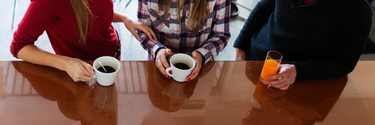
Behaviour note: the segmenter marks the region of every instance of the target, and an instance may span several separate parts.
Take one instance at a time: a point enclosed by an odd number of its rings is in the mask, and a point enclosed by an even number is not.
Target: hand
[[[276,81],[269,81],[265,83],[270,86],[275,88],[279,88],[281,90],[287,90],[291,84],[293,84],[296,78],[297,72],[295,66],[291,64],[281,64],[279,67],[279,73],[275,75],[269,76],[265,79],[274,80]]]
[[[151,40],[155,40],[157,39],[155,34],[154,34],[153,30],[142,23],[138,21],[132,20],[134,19],[126,18],[128,19],[124,21],[125,26],[134,36],[138,41],[140,38],[138,34],[137,34],[135,30],[137,29],[142,31],[147,34],[148,38]]]
[[[170,78],[170,77],[166,72],[166,68],[169,68],[170,67],[168,63],[167,58],[172,53],[170,49],[160,49],[157,53],[155,60],[155,64],[156,66],[159,70],[166,78]]]
[[[246,59],[246,55],[244,51],[242,49],[236,48],[235,48],[236,58],[237,60],[241,60],[242,61]]]
[[[76,58],[72,58],[68,57],[67,60],[67,62],[64,67],[64,71],[66,71],[71,78],[76,82],[82,81],[84,82],[89,81],[91,80],[93,75],[94,75],[93,69],[92,69],[91,65],[81,60]]]
[[[188,76],[186,80],[188,82],[189,82],[197,77],[199,73],[202,66],[202,62],[203,58],[201,54],[198,52],[194,51],[192,54],[193,58],[194,59],[196,64],[195,63],[195,67],[192,72],[191,75]]]

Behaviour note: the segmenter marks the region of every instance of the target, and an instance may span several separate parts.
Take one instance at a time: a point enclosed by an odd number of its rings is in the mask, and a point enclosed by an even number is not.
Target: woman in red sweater
[[[123,22],[128,30],[139,40],[139,36],[134,30],[138,29],[146,32],[150,39],[156,39],[155,35],[151,29],[139,22],[131,19],[126,15],[113,11],[113,0],[32,0],[23,18],[19,24],[18,28],[14,33],[14,38],[10,47],[11,53],[16,57],[31,63],[53,67],[67,72],[74,81],[90,81],[93,74],[92,66],[81,60],[94,60],[101,56],[117,56],[119,54],[120,43],[115,29],[111,24],[111,22]],[[44,51],[35,46],[34,43],[37,39],[44,31],[46,31],[56,55]]]

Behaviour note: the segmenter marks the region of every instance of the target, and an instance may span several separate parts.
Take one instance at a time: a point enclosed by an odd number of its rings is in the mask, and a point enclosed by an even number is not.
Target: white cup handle
[[[173,74],[169,74],[171,73],[168,72],[172,70],[172,67],[170,67],[166,69],[166,73],[170,76],[173,77]],[[171,72],[173,73],[173,71]]]
[[[96,73],[94,69],[93,72],[94,70],[94,75],[91,77],[94,78],[96,79]]]

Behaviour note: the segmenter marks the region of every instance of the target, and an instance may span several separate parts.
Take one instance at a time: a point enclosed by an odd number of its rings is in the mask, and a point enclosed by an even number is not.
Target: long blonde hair
[[[88,29],[89,21],[92,16],[92,13],[89,7],[87,0],[70,0],[71,5],[77,22],[78,28],[77,33],[78,31],[79,39],[79,44],[85,44],[86,42],[86,38],[88,33]]]
[[[192,30],[198,30],[203,29],[203,27],[206,21],[207,13],[207,0],[194,0],[193,7],[194,8],[189,8],[189,11],[191,11],[189,22],[190,25]],[[171,3],[172,0],[159,0],[159,10],[164,10],[163,22],[165,22],[166,19],[168,15]],[[178,19],[181,19],[179,16],[180,16],[180,0],[177,0],[177,3]],[[191,3],[191,0],[189,0],[189,3]],[[181,22],[181,21],[181,20],[178,21]],[[180,27],[181,25],[181,23],[180,23]]]

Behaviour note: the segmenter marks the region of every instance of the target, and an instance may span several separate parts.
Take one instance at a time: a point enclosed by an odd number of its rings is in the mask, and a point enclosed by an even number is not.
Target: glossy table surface
[[[108,87],[100,86],[94,79],[88,82],[75,82],[64,72],[53,68],[36,65],[21,61],[0,61],[0,125],[40,125],[49,124],[57,125],[102,124],[111,125],[115,124],[124,125],[224,125],[279,124],[294,124],[299,125],[303,124],[346,125],[365,125],[375,124],[375,61],[359,61],[354,71],[346,76],[325,80],[305,81],[295,83],[286,91],[265,87],[261,83],[256,91],[259,75],[264,61],[216,61],[210,62],[204,66],[199,74],[199,78],[187,83],[179,83],[164,77],[155,67],[154,62],[144,61],[121,61],[122,66],[114,85]],[[260,96],[254,98],[253,94]]]

